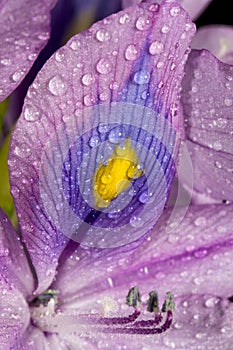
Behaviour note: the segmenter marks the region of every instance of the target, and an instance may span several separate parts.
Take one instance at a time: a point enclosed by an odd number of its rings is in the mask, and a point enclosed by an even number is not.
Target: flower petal
[[[66,242],[65,235],[87,246],[102,248],[111,248],[135,241],[147,233],[154,225],[163,210],[174,174],[174,169],[180,138],[179,134],[183,129],[183,121],[179,101],[179,86],[183,73],[183,67],[187,57],[187,46],[194,32],[194,27],[182,9],[178,7],[175,14],[170,10],[175,7],[169,3],[164,3],[159,9],[145,3],[129,12],[120,12],[96,24],[89,30],[74,37],[48,61],[29,90],[25,103],[22,117],[17,126],[13,136],[11,152],[11,181],[13,194],[25,240],[29,248],[36,251],[32,258],[42,283],[48,286],[51,282],[58,257]],[[98,169],[102,170],[113,158],[113,169],[118,163],[114,159],[120,159],[125,168],[129,161],[136,173],[130,175],[128,170],[112,170],[111,190],[117,188],[118,181],[126,181],[129,186],[113,200],[114,196],[109,199],[109,207],[102,210],[100,205],[95,203],[94,180]],[[30,223],[33,227],[31,232],[23,230],[23,225]],[[109,183],[102,178],[95,183]],[[44,276],[48,269],[51,273]],[[118,179],[118,174],[123,177]]]
[[[187,215],[180,226],[169,235],[165,235],[169,212],[161,218],[159,229],[153,232],[149,241],[144,244],[132,254],[117,254],[103,255],[93,263],[93,256],[79,249],[59,268],[56,281],[52,287],[59,291],[59,310],[65,314],[67,323],[59,327],[60,336],[67,331],[75,321],[75,314],[80,321],[80,314],[89,314],[85,331],[80,324],[80,332],[90,335],[90,341],[97,344],[107,342],[106,348],[110,349],[113,343],[131,346],[129,342],[134,345],[134,349],[141,349],[142,345],[152,350],[157,345],[161,349],[166,349],[169,345],[176,349],[211,349],[222,348],[227,350],[232,342],[233,304],[227,299],[232,296],[232,273],[233,263],[232,259],[233,247],[232,235],[233,231],[232,206],[217,205],[207,206],[191,206]],[[101,329],[96,333],[96,324],[93,328],[91,324],[92,315],[96,313],[102,315],[108,312],[114,317],[131,313],[125,304],[125,297],[130,287],[138,285],[144,297],[144,305],[149,292],[154,289],[158,290],[158,294],[162,298],[168,290],[174,293],[176,306],[174,313],[175,320],[171,330],[160,336],[134,336],[112,335],[109,327],[109,334],[105,335],[101,334]],[[76,333],[79,334],[79,328],[75,327]]]
[[[205,9],[210,3],[213,0],[196,0],[195,2],[192,0],[174,0],[174,2],[179,2],[182,6],[188,13],[193,20],[195,20]],[[143,0],[126,0],[122,0],[122,4],[123,8],[125,8],[141,3]],[[145,0],[144,1],[148,3],[154,3],[161,4],[164,0]],[[172,2],[172,0],[168,1]]]
[[[233,88],[233,81],[232,66],[223,63],[219,61],[208,51],[198,51],[194,50],[190,55],[186,67],[186,74],[182,84],[183,89],[182,98],[185,116],[187,120],[187,125],[186,129],[187,137],[187,145],[190,152],[193,163],[194,177],[194,192],[196,200],[208,201],[212,199],[220,201],[233,199],[233,169],[232,165],[233,159],[233,122],[232,118],[233,108],[233,100],[232,96]],[[184,175],[183,182],[187,181]]]
[[[233,64],[233,27],[224,25],[210,25],[199,28],[192,41],[191,46],[194,49],[207,49],[215,56],[224,63]]]
[[[21,82],[33,64],[39,53],[43,49],[49,38],[49,33],[50,19],[49,12],[57,0],[52,0],[46,1],[42,4],[35,0],[9,0],[7,1],[1,1],[0,8],[0,36],[1,40],[0,55],[0,68],[1,74],[0,97],[0,101],[4,100]]]
[[[23,249],[20,243],[19,238],[17,234],[8,219],[0,208],[0,257],[1,261],[0,268],[0,274],[8,281],[9,285],[14,285],[14,288],[18,289],[25,297],[28,297],[32,292],[34,288],[34,283],[30,269]]]

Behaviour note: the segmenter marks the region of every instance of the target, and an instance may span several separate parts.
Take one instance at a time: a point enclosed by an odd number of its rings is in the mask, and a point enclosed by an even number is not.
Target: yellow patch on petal
[[[132,180],[138,178],[143,174],[143,170],[139,170],[138,161],[136,150],[130,147],[130,139],[127,137],[124,147],[116,146],[114,151],[110,158],[105,166],[102,162],[99,166],[93,177],[93,190],[94,194],[95,202],[94,204],[95,208],[106,208],[114,198],[116,198],[120,193],[124,191],[129,187]]]

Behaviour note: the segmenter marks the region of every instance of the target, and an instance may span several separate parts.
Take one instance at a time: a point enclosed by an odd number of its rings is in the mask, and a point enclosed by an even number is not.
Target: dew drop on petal
[[[96,33],[96,39],[101,42],[107,41],[109,40],[111,36],[109,32],[110,31],[105,30],[107,29],[101,28],[103,29],[99,29]]]
[[[130,20],[130,18],[128,14],[126,13],[119,18],[119,23],[121,24],[125,24],[129,22]]]
[[[137,228],[135,227],[140,227],[144,224],[143,220],[139,217],[134,216],[130,218],[130,222],[131,226]]]
[[[114,127],[110,132],[108,136],[109,141],[112,143],[116,144],[120,142],[126,137],[126,133],[124,127],[122,126],[116,126],[118,127]]]
[[[149,53],[152,55],[154,55],[162,53],[164,49],[164,45],[163,43],[158,41],[154,41],[154,43],[153,41],[149,47]]]
[[[104,123],[100,123],[98,126],[98,128],[97,128],[99,133],[104,133],[109,130],[109,125]]]
[[[148,192],[147,191],[143,191],[140,195],[139,197],[139,201],[143,204],[147,203],[148,199]]]
[[[148,71],[144,70],[140,70],[135,73],[133,78],[135,83],[139,84],[137,85],[147,84],[150,80],[150,73]]]
[[[32,122],[38,120],[40,116],[40,114],[36,107],[32,105],[26,105],[24,112],[24,117],[27,121],[31,121]]]
[[[22,71],[18,71],[16,72],[12,75],[12,79],[14,82],[18,82],[24,74],[24,72]]]
[[[128,60],[135,60],[137,58],[138,54],[138,52],[135,45],[131,44],[132,45],[128,45],[125,51],[125,58]]]
[[[92,136],[89,140],[89,144],[91,148],[92,146],[92,148],[98,146],[100,142],[101,141],[99,136],[97,135]]]
[[[12,62],[10,58],[5,58],[1,60],[0,63],[5,66],[11,65]]]
[[[94,104],[95,101],[94,100],[93,96],[90,94],[88,94],[84,96],[83,101],[86,106],[90,106]]]
[[[94,81],[95,83],[95,79],[94,75],[93,75],[89,73],[88,73],[84,75],[83,74],[81,81],[82,79],[82,83],[87,86],[91,85]]]
[[[78,50],[81,45],[79,41],[75,40],[71,42],[73,43],[70,44],[70,48],[75,51]]]
[[[172,7],[170,10],[171,17],[172,15],[174,17],[179,15],[180,13],[180,8],[178,7]]]
[[[136,22],[136,28],[141,31],[148,30],[151,26],[152,24],[150,18],[147,16],[142,16],[138,17],[138,18]]]
[[[161,32],[164,34],[168,33],[170,29],[167,25],[163,25],[161,29]]]
[[[158,4],[152,4],[149,8],[150,11],[153,12],[158,12],[160,8],[160,5]]]
[[[48,84],[48,88],[51,93],[56,96],[61,96],[66,92],[67,88],[67,87],[66,83],[62,77],[57,75],[50,79]]]
[[[111,64],[108,59],[104,58],[101,58],[98,62],[96,66],[97,71],[101,74],[107,74],[111,72],[112,68]]]
[[[230,98],[225,98],[224,103],[225,105],[229,107],[230,106],[232,105],[232,99]]]

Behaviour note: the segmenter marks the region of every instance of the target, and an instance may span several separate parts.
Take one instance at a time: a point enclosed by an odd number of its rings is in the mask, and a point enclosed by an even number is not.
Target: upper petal
[[[187,139],[187,145],[190,152],[193,164],[194,176],[194,192],[197,201],[201,195],[201,200],[211,200],[224,201],[233,199],[233,170],[232,166],[233,158],[233,121],[232,117],[233,113],[233,100],[232,96],[233,84],[232,66],[221,62],[206,50],[201,51],[193,50],[190,55],[185,69],[186,73],[182,85],[182,100],[184,109],[185,117],[187,121],[186,129]],[[183,177],[184,184],[187,181],[184,170]]]
[[[100,248],[111,248],[137,240],[151,229],[163,210],[174,173],[174,169],[183,123],[179,100],[179,88],[187,55],[188,44],[195,29],[186,14],[179,6],[176,12],[171,11],[175,6],[166,2],[159,8],[145,3],[129,12],[125,11],[114,15],[96,24],[89,30],[74,37],[48,61],[29,90],[25,103],[22,117],[17,126],[13,136],[10,159],[12,192],[14,197],[23,233],[42,283],[47,286],[52,280],[58,257],[66,242],[65,235],[85,245]],[[106,210],[94,209],[94,176],[99,168],[107,165],[109,159],[113,159],[113,167],[117,165],[118,155],[126,167],[128,161],[135,162],[138,173],[124,192],[111,202]],[[102,179],[100,183],[107,184],[110,177],[123,172],[123,166],[120,171],[113,170],[108,179]],[[23,231],[23,226],[29,224],[33,231]]]
[[[233,62],[233,27],[224,25],[210,25],[199,28],[193,39],[192,38],[191,47],[194,49],[207,49],[220,60],[225,63],[232,64]]]
[[[0,70],[1,74],[0,91],[0,101],[4,100],[21,82],[33,64],[38,55],[48,41],[50,32],[50,11],[57,0],[52,0],[46,1],[42,4],[35,0],[2,0],[0,6],[0,38],[1,42],[0,51]]]
[[[69,340],[69,332],[73,326],[77,335],[84,331],[90,338],[91,343],[106,344],[106,348],[110,350],[114,342],[130,349],[141,349],[143,345],[150,350],[157,346],[161,349],[166,349],[169,345],[176,349],[211,349],[222,348],[226,350],[231,347],[232,337],[233,304],[227,299],[232,296],[232,272],[233,264],[232,260],[233,244],[232,235],[233,231],[232,206],[217,205],[207,206],[191,206],[188,213],[180,226],[168,235],[166,231],[169,212],[161,217],[159,228],[152,233],[149,241],[144,244],[132,254],[111,254],[94,260],[93,256],[80,250],[74,251],[64,265],[59,268],[56,281],[53,287],[59,290],[59,310],[64,313],[63,323],[58,324],[60,335]],[[130,313],[125,304],[125,297],[130,287],[138,285],[144,297],[142,301],[146,302],[149,291],[156,289],[162,299],[167,290],[174,293],[176,305],[174,313],[174,326],[163,335],[159,336],[137,335],[119,336],[111,334],[111,326],[107,335],[101,334],[101,327],[96,334],[95,326],[91,325],[92,314],[104,315],[109,312],[114,317],[124,316]],[[89,314],[89,322],[85,329],[81,327],[80,314]]]
[[[195,0],[197,1],[189,0],[174,0],[174,2],[179,2],[182,6],[188,13],[193,20],[194,20],[202,13],[212,0]],[[123,8],[126,8],[140,3],[144,0],[122,0],[122,4]],[[151,3],[157,3],[159,4],[166,0],[147,0],[144,2]],[[172,0],[168,1],[172,2]]]

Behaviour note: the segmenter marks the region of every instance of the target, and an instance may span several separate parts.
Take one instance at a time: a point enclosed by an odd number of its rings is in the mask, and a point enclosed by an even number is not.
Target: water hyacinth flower
[[[89,30],[73,38],[48,61],[29,90],[21,118],[14,133],[9,163],[11,172],[11,181],[25,248],[31,259],[32,276],[19,241],[6,218],[1,213],[1,277],[1,326],[3,330],[1,342],[6,349],[39,348],[42,343],[43,348],[113,349],[160,349],[175,348],[180,349],[229,348],[232,341],[232,294],[231,275],[232,231],[231,206],[217,205],[191,206],[185,220],[168,235],[167,221],[172,212],[167,210],[152,229],[164,209],[173,177],[180,140],[183,135],[183,121],[179,98],[181,81],[190,41],[195,31],[187,14],[176,4],[169,3],[144,5],[117,14],[98,23]],[[182,83],[187,94],[182,97],[188,125],[188,138],[195,151],[199,128],[195,128],[192,109],[196,110],[197,94],[204,99],[208,91],[199,87],[211,75],[202,68],[204,59],[217,61],[211,54],[194,52],[189,57],[186,77]],[[213,171],[210,190],[205,195],[205,201],[230,199],[221,182],[217,194],[211,189],[215,187],[215,175]],[[202,184],[194,174],[194,193],[203,192]],[[203,133],[208,136],[209,123],[203,114]],[[195,72],[196,85],[200,89],[189,89]],[[220,137],[210,131],[209,144]],[[212,147],[212,160],[220,152]],[[201,109],[207,113],[209,105],[205,103]],[[224,101],[226,91],[223,89],[220,102]],[[174,312],[172,293],[175,297],[176,307]],[[224,120],[224,105],[220,111]],[[122,43],[122,32],[127,32]],[[230,153],[225,159],[230,163]],[[121,186],[113,187],[120,180]],[[199,72],[193,69],[199,64]],[[230,66],[224,66],[224,73]]]

